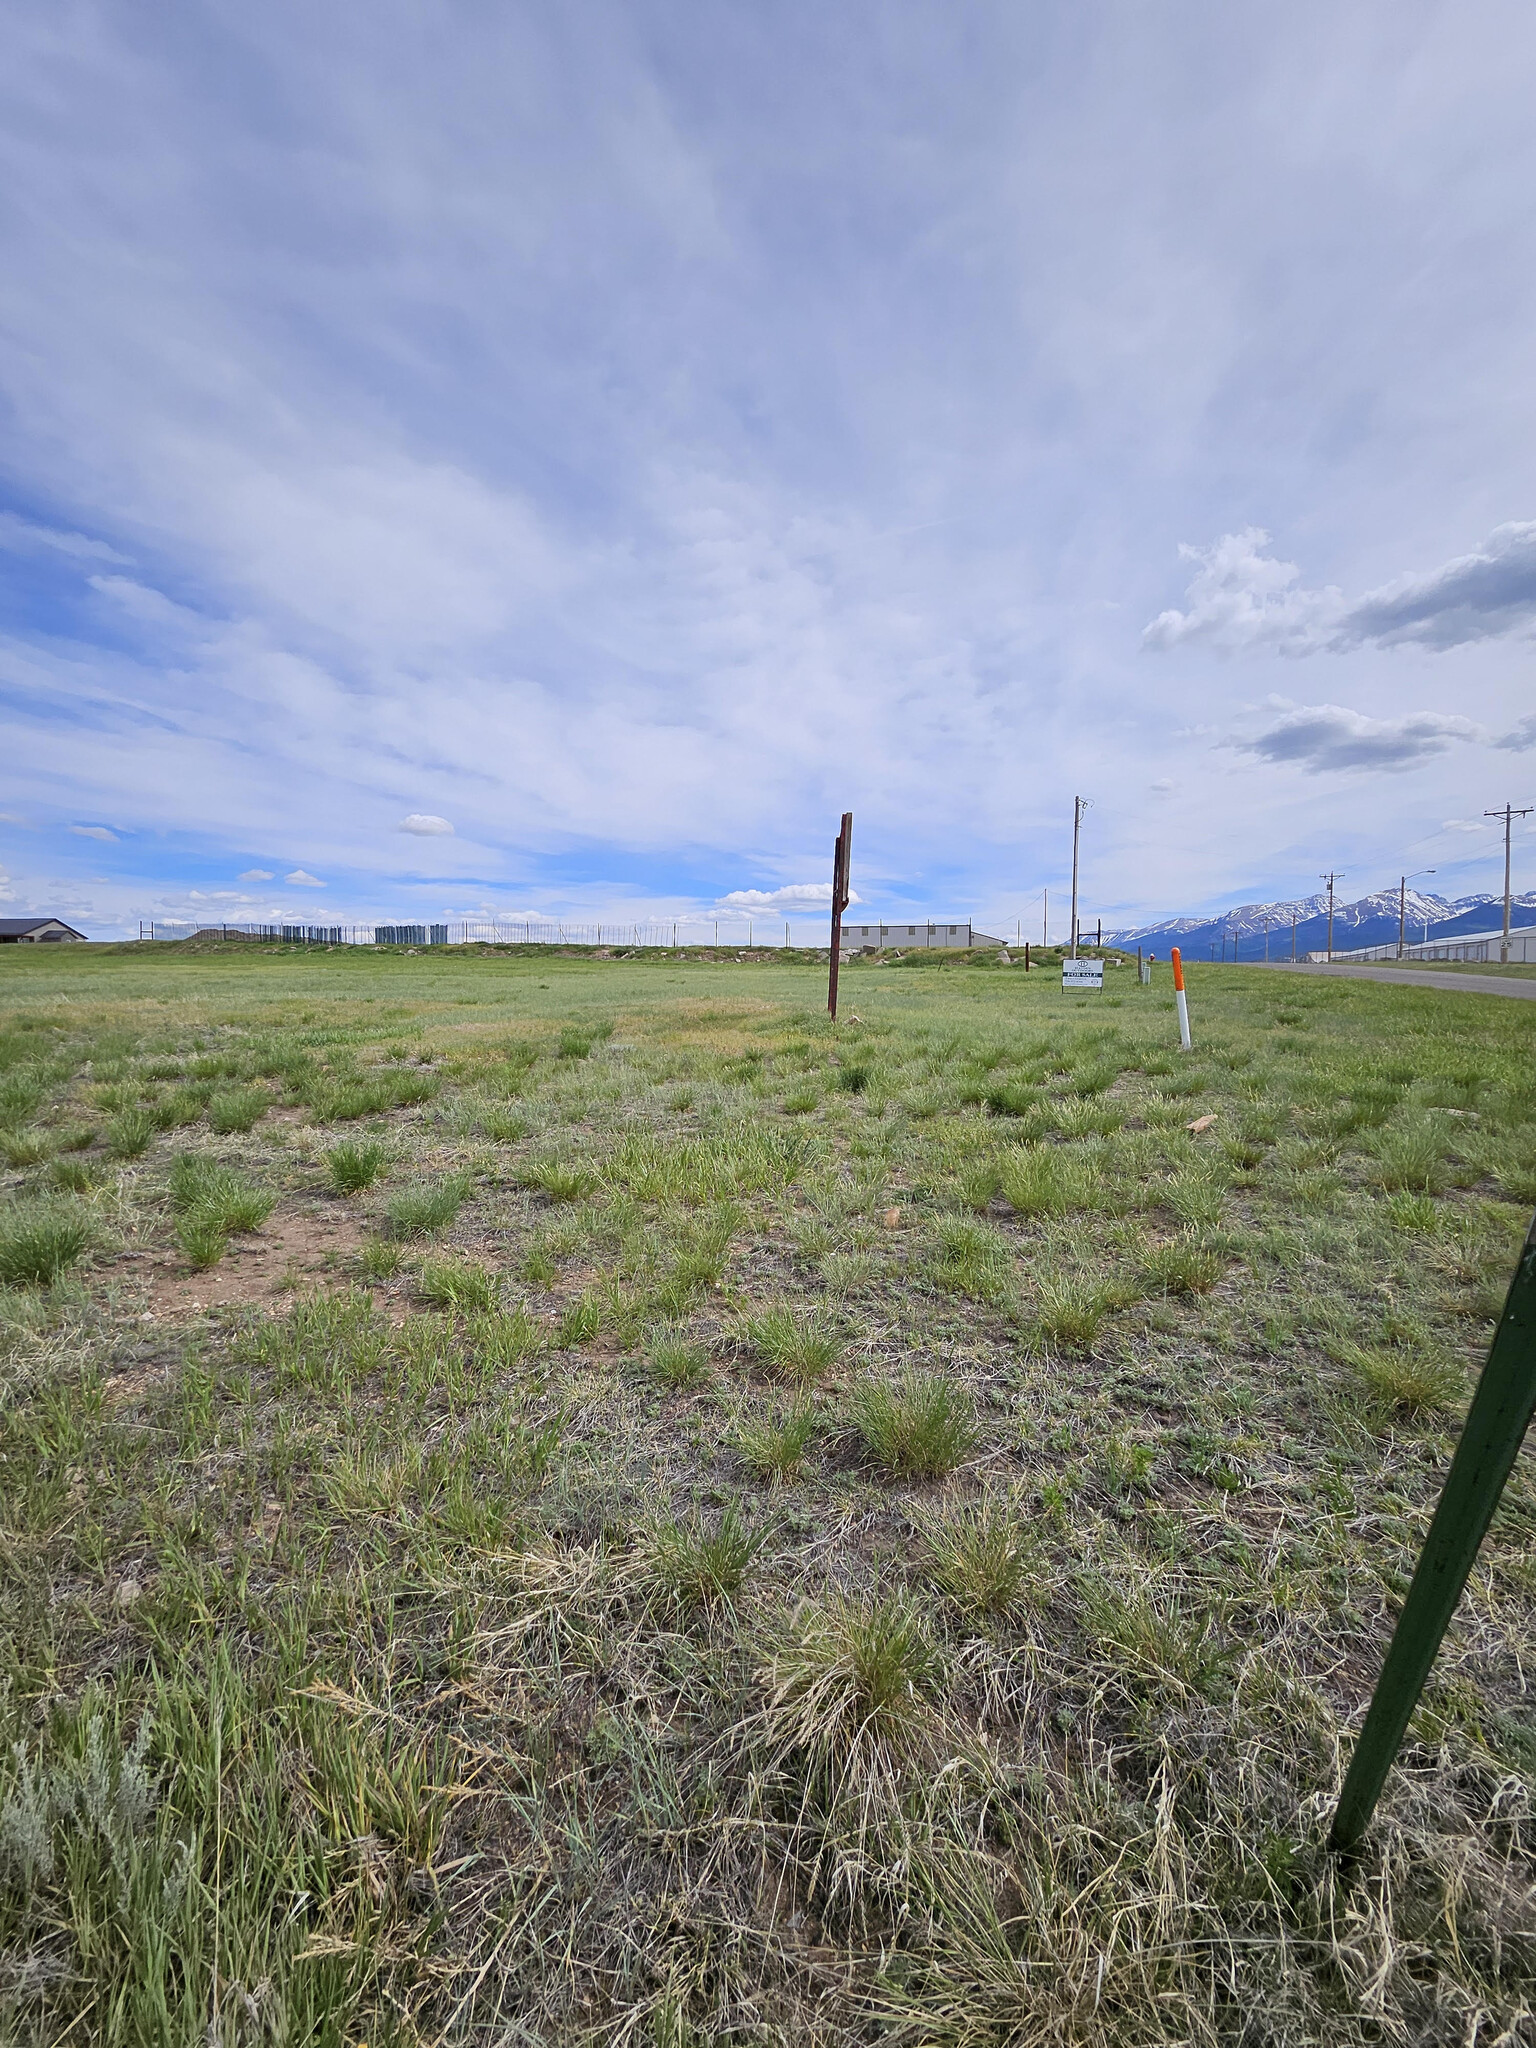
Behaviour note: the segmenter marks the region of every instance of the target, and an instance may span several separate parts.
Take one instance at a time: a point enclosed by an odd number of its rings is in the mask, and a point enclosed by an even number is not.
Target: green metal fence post
[[[1445,1631],[1461,1595],[1536,1406],[1536,1222],[1533,1218],[1490,1352],[1476,1390],[1341,1793],[1330,1836],[1329,1848],[1346,1853],[1354,1849],[1365,1831]]]

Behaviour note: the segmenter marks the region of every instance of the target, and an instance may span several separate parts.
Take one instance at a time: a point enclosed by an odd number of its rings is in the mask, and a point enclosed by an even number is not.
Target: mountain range
[[[1297,958],[1328,945],[1327,897],[1323,892],[1297,901],[1243,904],[1216,916],[1169,918],[1141,927],[1104,932],[1105,943],[1163,951],[1176,944],[1193,960],[1214,955],[1262,960],[1266,930],[1272,959],[1291,957],[1293,919]],[[1501,929],[1503,895],[1482,894],[1451,899],[1410,889],[1406,895],[1406,939],[1414,944]],[[1386,888],[1346,904],[1335,900],[1332,945],[1337,952],[1397,942],[1400,893]],[[1536,891],[1512,897],[1511,925],[1536,923]]]

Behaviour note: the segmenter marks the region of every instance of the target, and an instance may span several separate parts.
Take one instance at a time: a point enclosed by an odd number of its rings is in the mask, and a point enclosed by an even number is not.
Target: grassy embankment
[[[0,2039],[108,2042],[1431,2042],[1525,2038],[1536,1954],[1536,1722],[1529,1689],[1536,1484],[1523,1458],[1351,1887],[1320,1851],[1337,1785],[1536,1191],[1536,1080],[1524,1007],[1481,998],[1216,968],[1192,975],[1196,1052],[1179,1056],[1167,993],[1116,969],[1098,999],[1013,970],[848,968],[835,1033],[810,968],[340,954],[194,958],[86,951],[1,958],[0,1535],[5,1637],[0,1736]]]

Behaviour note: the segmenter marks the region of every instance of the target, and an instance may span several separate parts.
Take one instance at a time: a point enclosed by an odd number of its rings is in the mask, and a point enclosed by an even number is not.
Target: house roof
[[[62,919],[47,915],[27,918],[0,918],[0,936],[21,936],[47,926],[58,925],[78,938],[84,938],[84,934],[77,933]]]

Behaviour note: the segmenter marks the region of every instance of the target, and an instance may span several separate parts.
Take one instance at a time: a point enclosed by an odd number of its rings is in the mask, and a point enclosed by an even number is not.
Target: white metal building
[[[968,921],[948,921],[917,923],[852,924],[845,921],[841,927],[842,945],[848,950],[938,948],[1002,947],[1006,942],[975,930]]]
[[[1400,957],[1395,942],[1347,951],[1336,949],[1332,953],[1313,951],[1306,956],[1312,962],[1390,961],[1399,957],[1420,961],[1455,961],[1499,964],[1501,958],[1502,930],[1480,933],[1406,944]],[[1511,963],[1536,965],[1536,924],[1510,929],[1508,958]]]

